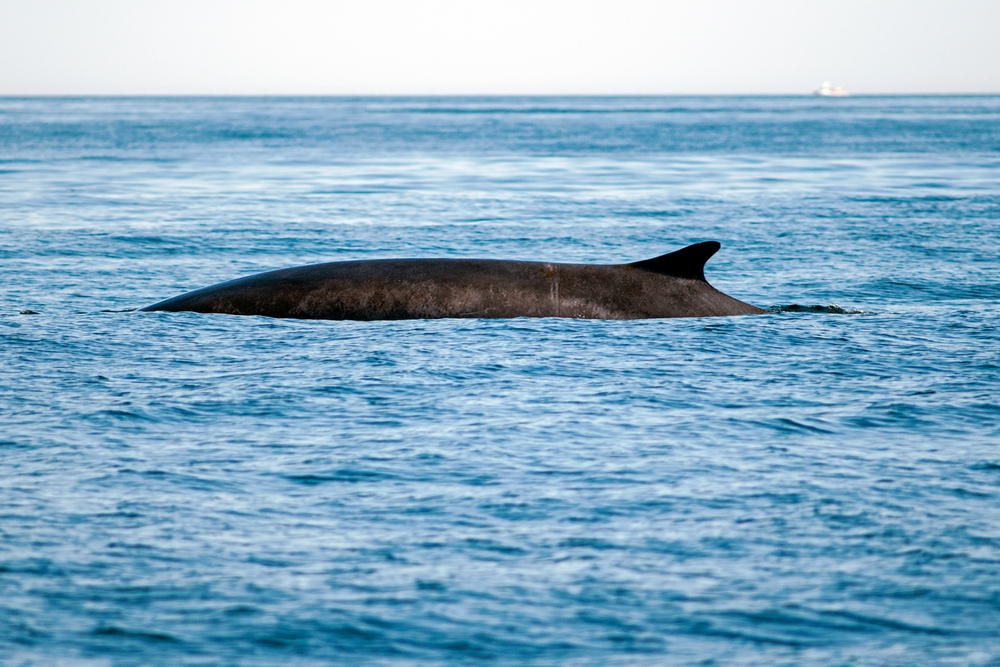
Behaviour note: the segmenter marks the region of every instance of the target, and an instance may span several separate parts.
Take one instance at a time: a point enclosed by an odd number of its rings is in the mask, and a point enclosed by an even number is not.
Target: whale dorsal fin
[[[695,279],[707,282],[704,275],[704,267],[706,263],[721,247],[720,243],[713,241],[709,241],[691,245],[676,251],[650,259],[632,263],[628,265],[637,268],[666,275],[682,278]]]

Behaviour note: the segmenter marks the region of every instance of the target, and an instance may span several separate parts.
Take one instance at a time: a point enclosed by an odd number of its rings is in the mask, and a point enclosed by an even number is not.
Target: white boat
[[[830,82],[824,82],[818,90],[814,91],[816,95],[828,97],[846,97],[850,95],[846,89],[837,86],[833,86]]]

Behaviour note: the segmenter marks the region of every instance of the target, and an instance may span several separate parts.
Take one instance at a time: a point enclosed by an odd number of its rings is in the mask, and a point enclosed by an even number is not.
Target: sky
[[[356,0],[0,0],[0,95],[263,94],[352,95],[539,94],[807,94],[826,80],[856,93],[1000,93],[1000,0]]]

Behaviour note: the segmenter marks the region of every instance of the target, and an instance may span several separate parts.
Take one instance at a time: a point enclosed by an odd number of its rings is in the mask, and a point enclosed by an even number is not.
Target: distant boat
[[[824,82],[820,88],[814,93],[819,96],[830,97],[846,97],[850,95],[846,89],[837,86],[833,86],[830,82]]]

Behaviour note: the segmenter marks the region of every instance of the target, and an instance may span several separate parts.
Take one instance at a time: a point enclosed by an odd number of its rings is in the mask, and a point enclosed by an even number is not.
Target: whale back
[[[721,247],[720,243],[713,241],[708,241],[687,246],[679,250],[653,258],[628,264],[629,266],[673,277],[699,280],[707,283],[704,273],[705,264]]]
[[[334,262],[281,269],[220,283],[147,306],[144,311],[185,311],[309,319],[389,320],[393,319],[547,317],[568,317],[588,319],[626,319],[717,316],[766,312],[728,296],[712,287],[704,278],[704,264],[721,246],[715,242],[703,242],[661,256],[631,264],[597,265],[473,259],[383,259]]]

